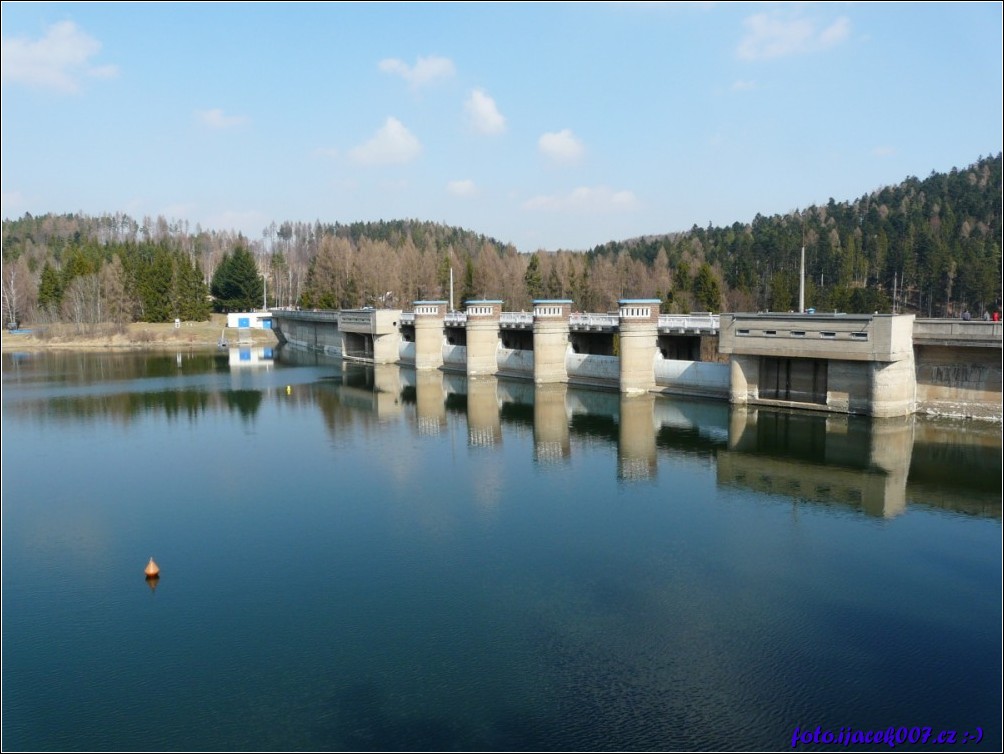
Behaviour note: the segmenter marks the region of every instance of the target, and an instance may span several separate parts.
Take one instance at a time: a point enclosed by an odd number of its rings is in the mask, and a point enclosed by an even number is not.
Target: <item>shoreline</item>
[[[221,333],[230,345],[237,345],[239,329],[226,327],[226,315],[214,315],[208,322],[183,322],[177,327],[172,323],[132,323],[123,327],[109,324],[95,325],[83,332],[73,325],[62,324],[29,326],[22,330],[14,331],[4,330],[0,336],[0,352],[27,351],[130,351],[180,349],[203,350],[217,350]],[[278,339],[271,330],[253,329],[251,333],[251,346],[278,346]]]

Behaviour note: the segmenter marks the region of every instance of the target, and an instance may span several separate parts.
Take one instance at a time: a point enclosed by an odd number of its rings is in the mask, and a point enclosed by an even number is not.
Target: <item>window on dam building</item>
[[[761,357],[760,362],[759,389],[759,398],[781,400],[825,405],[827,401],[827,364],[826,360],[787,358]]]
[[[451,346],[467,346],[467,333],[465,328],[459,327],[446,327],[444,330],[447,341]]]
[[[499,336],[503,347],[507,349],[533,351],[533,332],[525,330],[501,330]]]
[[[662,357],[669,360],[701,361],[701,338],[693,336],[669,336],[659,335],[658,344]]]
[[[343,352],[346,357],[364,359],[372,359],[374,351],[372,336],[358,333],[344,332],[344,339]]]
[[[617,354],[617,347],[614,333],[573,333],[569,333],[569,339],[573,352],[577,354],[602,355],[612,356]]]

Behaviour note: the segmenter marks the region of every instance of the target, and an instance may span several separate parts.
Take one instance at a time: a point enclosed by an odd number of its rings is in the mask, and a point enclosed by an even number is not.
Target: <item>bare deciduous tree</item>
[[[36,287],[25,259],[21,257],[15,261],[4,264],[2,278],[2,310],[4,323],[17,323],[25,319],[34,308]]]
[[[80,327],[97,323],[102,321],[101,290],[100,280],[97,274],[77,276],[70,284],[64,292],[61,311],[63,319],[73,323]]]
[[[129,296],[125,282],[124,272],[120,258],[116,254],[111,261],[103,265],[100,275],[100,295],[103,300],[103,307],[104,317],[107,321],[122,325],[129,323],[133,317],[135,304]]]

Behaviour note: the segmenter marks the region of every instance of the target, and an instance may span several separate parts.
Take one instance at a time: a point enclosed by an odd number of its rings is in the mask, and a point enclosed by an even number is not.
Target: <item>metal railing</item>
[[[533,326],[533,314],[525,312],[502,312],[500,315],[500,325],[505,326]]]
[[[658,328],[663,329],[688,330],[711,330],[718,331],[720,327],[720,315],[703,315],[660,315],[658,319]],[[574,313],[569,316],[570,327],[593,329],[618,328],[620,320],[617,314]],[[499,322],[502,327],[528,327],[533,325],[533,314],[529,312],[501,312]],[[444,323],[449,326],[465,326],[468,315],[464,312],[448,312],[444,318]],[[401,324],[413,325],[415,321],[415,312],[402,312],[400,320]]]
[[[576,327],[593,328],[615,328],[619,326],[619,315],[600,314],[574,313],[570,315],[569,322],[570,326]]]
[[[658,328],[690,330],[713,330],[718,331],[720,328],[720,319],[719,315],[660,315],[658,321]]]

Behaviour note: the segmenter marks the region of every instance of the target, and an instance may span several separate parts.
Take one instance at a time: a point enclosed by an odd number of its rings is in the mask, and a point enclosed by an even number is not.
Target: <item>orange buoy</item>
[[[147,578],[155,578],[159,576],[160,569],[152,557],[151,557],[145,569],[145,573]]]

